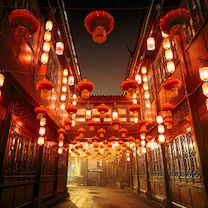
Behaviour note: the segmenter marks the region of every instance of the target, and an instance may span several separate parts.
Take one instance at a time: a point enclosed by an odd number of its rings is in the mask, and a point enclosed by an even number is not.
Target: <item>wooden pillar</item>
[[[140,180],[139,171],[138,158],[137,149],[137,145],[136,147],[136,160],[137,174],[137,180],[138,186],[138,190],[140,190]]]
[[[34,186],[33,193],[33,206],[34,208],[39,207],[40,207],[41,201],[40,191],[41,175],[42,161],[43,155],[43,151],[44,145],[40,146],[38,146],[38,155],[37,162],[36,171],[37,169],[36,176],[36,180],[35,180],[36,182]]]
[[[68,192],[67,183],[67,178],[68,174],[67,173],[68,173],[68,169],[69,157],[69,149],[67,145],[66,152],[67,150],[66,155],[66,173],[64,174],[66,174],[65,187],[65,192],[67,193]]]
[[[55,198],[57,196],[58,186],[58,168],[59,160],[58,147],[57,148],[57,155],[56,162],[55,166],[56,164],[55,174],[54,189],[54,194],[53,192]]]
[[[164,178],[165,188],[165,198],[166,196],[165,203],[165,207],[168,208],[172,207],[171,202],[171,194],[169,184],[168,170],[167,167],[167,160],[165,154],[166,156],[165,151],[165,144],[161,144],[162,159],[163,165]]]

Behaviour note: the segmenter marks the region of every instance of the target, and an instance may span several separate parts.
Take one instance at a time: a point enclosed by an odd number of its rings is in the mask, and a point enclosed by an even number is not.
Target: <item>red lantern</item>
[[[166,103],[168,104],[164,104],[162,108],[162,111],[173,111],[175,107],[173,104],[172,104]]]
[[[46,65],[42,64],[39,69],[40,75],[46,75],[47,67]]]
[[[60,138],[63,138],[65,133],[67,132],[62,128],[61,128],[59,129],[58,129],[57,133],[58,133]]]
[[[191,16],[190,15],[190,14],[186,9],[182,8],[177,8],[179,9],[175,9],[168,12],[167,13],[163,18],[160,23],[160,27],[161,31],[162,31],[167,34],[171,34],[169,33],[175,34],[176,31],[179,31],[177,30],[185,25],[188,25],[190,21]]]
[[[76,106],[70,104],[66,109],[67,112],[71,115],[77,113],[78,109]]]
[[[92,11],[92,12],[88,14],[84,21],[84,25],[86,29],[92,36],[93,41],[97,43],[103,43],[106,39],[107,35],[113,30],[114,24],[114,20],[112,16],[107,12],[100,10],[95,10],[97,11]]]
[[[170,104],[164,104],[162,108],[163,114],[162,112],[164,123],[164,125],[165,123],[168,129],[172,128],[172,125],[174,122],[172,118],[172,112],[174,109],[174,105]]]
[[[94,142],[98,142],[99,141],[99,137],[95,136],[93,137],[92,138],[93,143]]]
[[[142,126],[147,125],[148,122],[145,120],[140,120],[138,123],[139,126]]]
[[[40,107],[36,107],[34,110],[34,111],[37,115],[37,119],[41,119],[42,118],[45,113],[46,115],[47,109],[43,106],[38,106]]]
[[[130,112],[131,112],[135,115],[133,116],[137,116],[137,113],[140,111],[141,107],[139,104],[132,104],[129,108]]]
[[[90,145],[94,142],[92,140],[87,140],[88,145]]]
[[[127,92],[127,97],[131,98],[133,95],[133,94],[138,87],[139,85],[137,81],[132,79],[127,78],[129,79],[123,81],[121,85],[122,90],[126,92]]]
[[[22,36],[26,37],[27,40],[29,37],[29,35],[36,33],[39,27],[39,22],[35,16],[30,12],[24,9],[17,9],[13,11],[12,12],[9,16],[9,22],[11,25],[11,26],[15,28],[15,37],[18,38]]]
[[[94,89],[94,85],[93,83],[86,79],[83,79],[85,80],[80,81],[77,86],[77,89],[81,92],[81,96],[84,100],[85,99],[89,98],[90,94],[90,92]]]
[[[54,88],[54,86],[52,82],[46,79],[45,79],[38,81],[36,84],[36,89],[40,91],[41,93],[41,97],[44,98],[48,98],[52,89]]]
[[[110,139],[110,140],[112,143],[116,141],[117,140],[115,136],[112,136]]]
[[[167,117],[164,119],[164,123],[167,127],[167,129],[171,129],[173,124],[174,124],[174,121],[172,117]]]
[[[79,128],[78,131],[80,137],[84,137],[84,133],[86,133],[86,130],[83,128]]]
[[[108,144],[108,140],[103,140],[103,144],[106,145]]]
[[[121,120],[116,119],[118,120],[113,120],[112,123],[113,127],[114,125],[114,130],[119,130],[119,126],[121,122],[119,121]]]
[[[78,143],[83,139],[79,136],[76,136],[75,139],[76,143]]]
[[[65,120],[64,123],[65,129],[66,131],[70,130],[70,129],[72,122],[72,121],[68,119],[69,120]]]
[[[88,126],[90,126],[89,130],[92,131],[94,131],[94,127],[96,124],[96,122],[92,119],[87,122]]]
[[[100,118],[105,118],[106,117],[106,113],[109,111],[109,107],[108,106],[104,104],[99,104],[101,105],[97,106],[97,109],[100,114]]]
[[[135,141],[134,137],[131,136],[127,139],[129,143],[131,143]]]
[[[163,85],[164,89],[169,93],[167,94],[171,97],[175,97],[178,96],[178,89],[179,89],[181,85],[181,81],[177,79],[171,77],[167,79]]]
[[[119,133],[122,135],[120,136],[124,138],[125,136],[126,138],[127,129],[125,128],[121,128],[119,131]]]
[[[97,132],[100,138],[103,138],[106,132],[106,130],[102,128],[100,128]]]

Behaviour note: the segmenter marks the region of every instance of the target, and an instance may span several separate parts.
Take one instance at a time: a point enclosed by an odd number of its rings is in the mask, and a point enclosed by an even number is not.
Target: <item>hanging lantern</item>
[[[160,124],[158,126],[158,132],[161,134],[163,134],[165,131],[164,125]]]
[[[158,140],[160,143],[164,143],[165,141],[165,136],[163,134],[159,134],[158,136]]]
[[[72,75],[71,74],[68,78],[68,84],[69,86],[73,86],[74,84],[74,76]]]
[[[46,131],[45,127],[42,127],[42,125],[39,129],[39,134],[40,136],[44,136],[45,135],[45,131]]]
[[[77,86],[77,88],[81,93],[81,97],[84,99],[88,99],[90,95],[90,93],[94,88],[94,84],[88,80],[87,79],[83,79],[85,80],[80,81]]]
[[[87,122],[87,123],[89,127],[89,131],[94,131],[94,127],[96,124],[96,122],[92,119]]]
[[[14,28],[15,28],[15,37],[18,38],[22,36],[24,36],[27,40],[29,37],[29,36],[37,32],[40,24],[39,23],[38,19],[30,12],[25,9],[17,9],[12,11],[8,18],[9,20],[10,25]]]
[[[133,98],[137,98],[137,94],[135,92],[132,97]]]
[[[145,147],[146,143],[146,141],[145,140],[141,140],[141,146],[144,147]]]
[[[71,115],[72,120],[73,119],[76,119],[76,114],[75,113]]]
[[[56,45],[56,54],[59,55],[63,55],[64,47],[64,46],[63,42],[57,42]]]
[[[206,107],[208,111],[208,97],[206,100]]]
[[[40,136],[38,139],[37,144],[38,142],[38,145],[42,146],[44,144],[44,140],[45,140],[43,136]]]
[[[70,126],[74,127],[76,123],[75,120],[72,120],[72,125]]]
[[[146,108],[150,108],[151,107],[151,103],[150,100],[145,100],[145,104]]]
[[[76,143],[80,143],[82,141],[82,137],[78,136],[76,136],[75,139]],[[79,146],[78,145],[78,147],[79,147]]]
[[[66,94],[65,93],[61,93],[60,99],[63,103],[66,99]]]
[[[45,52],[49,52],[50,50],[50,42],[44,42],[43,47],[43,51]]]
[[[138,112],[140,111],[141,107],[139,104],[133,104],[129,107],[129,111],[133,113],[135,117],[136,115],[137,117]]]
[[[183,28],[190,23],[190,20],[191,16],[189,12],[186,9],[182,8],[176,8],[178,9],[171,10],[168,12],[166,14],[163,18],[160,23],[160,30],[164,32],[166,34],[171,34],[169,33],[175,34],[175,32],[177,32],[179,28],[183,27]]]
[[[1,72],[0,74],[0,87],[2,87],[4,83],[5,77]]]
[[[141,76],[140,74],[136,74],[135,76],[135,80],[136,80],[138,84],[141,84],[142,81]]]
[[[97,109],[100,114],[100,118],[105,118],[106,117],[106,113],[109,111],[109,107],[103,103],[101,104],[98,106],[97,105]]]
[[[139,119],[138,117],[134,117],[133,119],[134,123],[138,123]]]
[[[66,67],[63,71],[63,76],[68,76],[68,69]]]
[[[132,102],[134,103],[132,104],[137,104],[137,99],[134,98]]]
[[[146,83],[143,83],[143,88],[145,91],[149,90],[149,87],[148,82],[144,82]]]
[[[108,12],[100,10],[95,10],[88,14],[84,21],[84,25],[86,29],[92,36],[93,41],[100,44],[101,43],[105,42],[106,39],[108,34],[113,30],[114,24],[114,20],[113,18]]]
[[[163,122],[163,117],[160,115],[159,114],[156,118],[156,120],[158,124],[162,124]]]
[[[77,99],[77,95],[75,94],[74,93],[72,97],[74,101],[75,100]]]
[[[167,129],[171,129],[174,123],[174,121],[172,117],[166,117],[164,120],[164,124],[166,125]]]
[[[90,109],[87,109],[85,115],[86,113],[86,119],[89,119],[87,120],[91,119],[91,117],[92,113]]]
[[[65,129],[61,128],[59,129],[58,129],[57,133],[59,134],[59,138],[57,139],[61,140],[59,139],[64,139],[64,134],[66,133]]]
[[[99,137],[95,136],[93,138],[92,136],[92,141],[96,143],[97,142],[100,140]]]
[[[167,61],[169,61],[173,59],[173,53],[171,49],[166,49],[165,52],[165,57]]]
[[[149,91],[145,91],[144,93],[144,97],[145,99],[149,99],[150,98],[150,94]]]
[[[53,27],[53,25],[52,21],[48,20],[45,25],[45,29],[48,31],[51,31]]]
[[[199,73],[201,81],[205,81],[204,82],[208,81],[208,64],[206,63],[202,63],[200,67],[199,68]]]
[[[54,86],[52,82],[46,79],[45,79],[38,81],[36,84],[36,89],[40,91],[41,93],[41,98],[48,98],[50,95],[50,93]]]
[[[83,138],[84,137],[84,133],[86,133],[86,130],[83,128],[79,128],[78,130],[79,136]]]
[[[43,117],[41,118],[40,119],[40,126],[45,126],[46,124],[46,119],[47,118]]]
[[[64,85],[62,87],[62,92],[65,93],[67,92],[67,87],[68,86]]]
[[[112,114],[112,120],[114,120],[118,119],[118,112],[117,111],[113,111]]]
[[[62,83],[65,84],[67,84],[67,77],[63,77],[62,79]]]
[[[181,85],[181,81],[177,79],[171,77],[167,79],[163,85],[164,89],[168,92],[168,96],[173,97],[179,96],[178,95],[178,89],[179,89]]]
[[[154,37],[149,37],[147,40],[147,49],[150,51],[155,50],[155,41]]]
[[[129,98],[132,98],[133,93],[135,92],[138,87],[139,86],[137,81],[132,79],[129,79],[129,78],[125,80],[121,83],[121,87],[123,91],[127,93],[127,97]]]
[[[41,56],[41,60],[42,64],[47,64],[49,59],[48,53],[44,52],[43,52]]]
[[[169,73],[173,73],[175,70],[175,65],[173,61],[168,61],[167,64],[167,70]]]
[[[142,78],[142,79],[144,83],[148,82],[148,76],[147,75],[143,75]]]
[[[47,113],[47,109],[43,106],[39,106],[41,107],[36,107],[34,110],[34,111],[37,115],[37,119],[41,119],[43,116],[43,115]]]
[[[72,121],[68,119],[69,120],[65,120],[64,123],[65,130],[68,131],[70,130],[72,123]]]
[[[58,145],[59,147],[63,147],[64,143],[62,139],[61,141],[59,141]]]
[[[100,128],[97,132],[100,138],[104,138],[104,136],[106,132],[106,130],[102,128]]]
[[[59,147],[58,150],[58,154],[62,154],[63,152],[63,148]]]
[[[119,121],[121,120],[116,119],[118,120],[114,120],[113,119],[112,124],[114,128],[114,130],[117,130],[115,131],[119,130],[119,126],[121,122]]]
[[[61,103],[60,105],[60,109],[65,110],[65,103]]]
[[[142,153],[146,153],[146,148],[144,147],[142,147]]]
[[[51,42],[51,32],[47,31],[44,33],[44,40],[49,42],[50,40]]]
[[[162,31],[161,30],[161,34],[163,38],[168,38],[169,36],[169,35],[165,33]]]
[[[166,49],[170,49],[171,47],[171,43],[169,38],[165,38],[163,41],[163,47],[166,51]]]
[[[208,82],[204,82],[206,83],[203,83],[202,87],[203,93],[207,98],[208,96]]]
[[[78,110],[78,108],[77,107],[70,104],[66,109],[66,110],[68,113],[70,117],[72,114],[76,114]]]
[[[72,101],[72,105],[76,106],[77,102],[78,101],[74,100]]]
[[[125,138],[127,133],[127,129],[126,128],[122,128],[119,130],[119,134],[120,133],[122,138]]]
[[[143,75],[147,73],[147,69],[144,65],[141,70],[141,72]]]

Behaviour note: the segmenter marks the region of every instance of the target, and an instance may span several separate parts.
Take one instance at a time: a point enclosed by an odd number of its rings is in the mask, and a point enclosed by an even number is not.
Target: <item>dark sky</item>
[[[81,72],[83,77],[88,79],[95,84],[95,88],[92,93],[95,95],[116,95],[123,94],[120,85],[124,78],[130,54],[126,47],[128,46],[132,50],[134,49],[138,34],[142,24],[141,18],[146,14],[147,9],[126,9],[127,7],[134,6],[139,6],[138,4],[125,5],[127,1],[122,1],[118,4],[113,4],[112,1],[106,1],[100,6],[92,1],[87,5],[80,4],[76,1],[72,0],[70,6],[68,2],[66,6],[69,21],[76,50]],[[101,44],[94,43],[90,34],[86,30],[84,26],[84,18],[93,10],[76,9],[78,10],[68,9],[71,8],[95,8],[99,9],[108,8],[114,8],[111,10],[107,10],[114,18],[115,23],[113,31],[107,36],[107,40]],[[139,5],[142,6],[147,6],[148,4],[144,1]]]

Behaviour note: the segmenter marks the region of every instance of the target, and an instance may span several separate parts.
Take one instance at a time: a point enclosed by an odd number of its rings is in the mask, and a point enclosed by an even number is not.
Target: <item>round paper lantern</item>
[[[181,85],[181,81],[177,79],[171,77],[167,79],[163,85],[164,88],[168,93],[170,97],[174,97],[178,96],[178,89],[179,89]]]
[[[113,120],[112,123],[112,124],[114,128],[114,130],[117,130],[115,131],[119,130],[119,126],[121,122],[120,121],[119,119],[115,119],[117,120]]]
[[[133,95],[133,94],[138,87],[139,85],[137,81],[132,79],[126,79],[128,80],[124,80],[121,85],[122,90],[126,92],[127,92],[127,97],[131,98]]]
[[[199,68],[199,73],[201,81],[207,82],[208,80],[208,64],[206,63],[202,63]]]
[[[100,104],[98,107],[97,105],[97,109],[100,114],[100,118],[105,118],[106,117],[106,113],[109,111],[109,107],[105,104],[104,103]]]
[[[127,130],[126,128],[125,128],[121,128],[119,131],[119,133],[122,135],[120,136],[124,138],[125,136],[126,138]]]
[[[84,133],[86,133],[86,130],[83,128],[79,128],[78,131],[80,137],[84,137]]]
[[[84,100],[85,99],[89,98],[90,94],[90,93],[94,88],[94,84],[88,80],[87,79],[83,79],[85,80],[80,81],[77,86],[78,90],[81,92],[81,96]]]
[[[45,29],[48,31],[51,31],[53,27],[53,25],[52,21],[48,20],[45,25]]]
[[[93,41],[100,44],[101,43],[105,42],[106,39],[108,34],[113,30],[114,24],[114,20],[113,18],[108,12],[100,10],[95,10],[88,14],[84,21],[84,25],[86,29],[92,36]]]
[[[69,131],[71,127],[72,123],[72,121],[68,119],[64,121],[64,126],[66,131]]]
[[[55,87],[54,86],[52,82],[46,79],[45,79],[38,81],[36,84],[36,89],[40,91],[41,93],[41,97],[44,98],[48,98],[50,95],[51,90]]]
[[[37,115],[37,119],[41,119],[43,116],[43,115],[47,113],[47,109],[43,106],[38,106],[40,107],[36,107],[34,110],[34,111]]]
[[[15,28],[15,37],[18,38],[22,36],[26,37],[27,40],[29,37],[29,35],[31,35],[37,32],[38,29],[40,24],[39,23],[38,19],[30,12],[24,9],[15,9],[17,10],[13,10],[9,16],[9,22],[11,25],[11,26]]]
[[[177,8],[179,9],[175,9],[168,12],[166,14],[162,19],[160,23],[160,27],[161,31],[162,31],[166,34],[175,33],[180,26],[181,29],[181,26],[184,27],[190,23],[190,20],[191,16],[189,12],[186,9],[182,8]]]
[[[66,110],[70,116],[73,114],[77,113],[78,109],[77,107],[71,104],[66,108]]]
[[[94,127],[96,124],[96,122],[92,119],[87,122],[87,123],[90,128],[89,127],[89,131],[94,131]]]
[[[106,132],[106,130],[102,128],[100,128],[97,132],[100,138],[104,138],[104,136]]]

